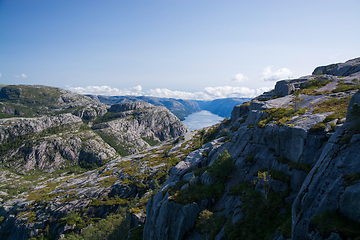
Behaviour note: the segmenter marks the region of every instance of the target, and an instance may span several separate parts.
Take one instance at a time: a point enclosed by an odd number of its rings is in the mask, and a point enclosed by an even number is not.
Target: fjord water
[[[223,117],[217,115],[205,110],[191,114],[184,119],[183,122],[190,130],[201,129],[201,128],[210,126],[215,124],[218,123],[224,119]]]

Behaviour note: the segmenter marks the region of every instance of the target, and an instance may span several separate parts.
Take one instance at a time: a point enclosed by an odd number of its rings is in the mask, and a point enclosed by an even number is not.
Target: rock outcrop
[[[313,72],[313,76],[315,74],[325,74],[337,76],[348,76],[352,75],[352,77],[358,77],[360,72],[360,58],[354,58],[356,59],[349,60],[344,63],[330,64],[331,65],[317,67]]]
[[[132,103],[121,103],[113,105],[109,110],[109,113],[116,114],[117,118],[114,120],[97,124],[94,124],[92,128],[96,131],[111,137],[117,146],[121,145],[124,151],[131,154],[136,153],[147,148],[152,144],[171,139],[185,134],[188,130],[186,126],[173,114],[169,110],[164,107],[157,107],[148,103],[140,103],[134,102]]]
[[[143,235],[143,239],[198,239],[210,237],[214,239],[258,239],[273,238],[277,240],[289,238],[294,239],[355,239],[359,233],[357,229],[360,225],[360,205],[356,199],[359,195],[359,151],[360,93],[355,93],[358,88],[355,70],[345,79],[334,72],[329,75],[321,75],[307,76],[299,79],[279,81],[274,90],[264,94],[247,103],[234,108],[230,120],[217,127],[217,139],[196,150],[171,170],[170,175],[158,194],[147,203],[147,217]],[[215,189],[214,172],[209,174],[206,169],[210,169],[224,153],[229,153],[235,166],[228,176],[221,193],[214,191],[212,195],[200,194],[209,185]],[[207,227],[201,224],[204,220],[199,214],[195,222],[193,215],[188,215],[188,222],[193,224],[192,228],[178,223],[183,229],[181,235],[171,224],[172,219],[184,219],[184,211],[175,210],[175,218],[169,203],[176,209],[183,209],[192,206],[195,212],[207,213]],[[325,222],[329,214],[352,227]],[[209,150],[203,152],[210,143]],[[196,174],[205,171],[201,176]],[[298,95],[292,95],[296,90]],[[187,198],[181,194],[188,194]]]
[[[324,230],[313,220],[320,216],[325,217],[327,212],[331,212],[338,214],[338,218],[343,217],[350,219],[352,221],[360,223],[360,205],[358,200],[360,192],[359,172],[360,166],[360,157],[359,153],[360,145],[359,131],[360,121],[360,91],[353,96],[348,108],[347,121],[341,128],[339,128],[326,144],[316,164],[310,173],[306,178],[294,203],[292,212],[293,218],[292,235],[293,239],[317,239],[320,237],[328,237],[331,233],[331,229]],[[344,238],[347,231],[338,226],[334,226],[334,230]]]
[[[81,164],[94,164],[100,166],[106,162],[118,156],[115,150],[89,128],[83,124],[80,118],[69,113],[52,116],[46,116],[35,118],[18,118],[0,119],[0,137],[2,150],[0,154],[3,165],[19,173],[26,174],[31,170],[35,171],[36,169],[46,172],[51,172],[71,166]]]

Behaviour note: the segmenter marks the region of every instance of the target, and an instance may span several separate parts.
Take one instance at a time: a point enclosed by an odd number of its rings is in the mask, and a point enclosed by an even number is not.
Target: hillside
[[[17,110],[19,105],[28,111],[21,112],[21,118],[16,115],[6,114],[14,117],[0,119],[0,172],[3,182],[0,186],[0,202],[20,193],[28,190],[36,184],[28,179],[45,179],[58,176],[67,172],[79,173],[100,167],[112,160],[139,152],[161,142],[180,136],[188,131],[187,127],[169,111],[165,108],[143,103],[126,103],[113,105],[109,108],[97,103],[89,98],[60,89],[42,86],[34,86],[14,85],[1,88],[7,93],[5,101],[0,102],[5,106],[10,106]],[[67,103],[61,102],[67,95],[71,99]],[[20,93],[15,97],[11,97],[11,92]],[[101,115],[94,110],[101,109]],[[23,117],[31,115],[36,117]],[[43,100],[38,96],[44,96]],[[11,181],[15,177],[17,181]]]
[[[83,120],[73,115],[74,135],[84,131],[90,131],[98,136],[103,133],[112,138],[112,142],[127,138],[126,129],[152,140],[165,140],[157,145],[125,157],[116,156],[101,166],[88,171],[79,172],[75,169],[57,173],[56,177],[49,175],[20,175],[10,166],[2,169],[1,179],[4,184],[0,192],[6,199],[0,208],[0,239],[179,239],[264,239],[283,240],[360,239],[360,206],[358,201],[360,192],[360,95],[359,72],[360,57],[346,62],[316,68],[312,75],[277,82],[275,89],[233,108],[231,118],[211,127],[190,132],[179,131],[175,136],[170,128],[161,127],[170,117],[154,122],[154,130],[150,135],[140,127],[122,121],[137,119],[138,123],[146,123],[151,116],[167,110],[145,103],[123,103],[114,105],[102,116],[91,122],[90,127],[81,129]],[[18,188],[9,189],[12,183],[25,187],[17,195]],[[181,130],[181,125],[176,122],[171,125]],[[168,133],[168,138],[162,138],[161,133]],[[8,121],[3,127],[12,126]],[[118,134],[113,134],[114,129],[118,129]],[[30,133],[36,132],[33,127]]]

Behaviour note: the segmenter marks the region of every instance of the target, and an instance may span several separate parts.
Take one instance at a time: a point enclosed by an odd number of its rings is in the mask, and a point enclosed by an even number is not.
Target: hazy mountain
[[[232,110],[234,106],[241,104],[247,101],[251,100],[251,98],[232,98],[218,99],[211,101],[187,100],[167,98],[162,98],[143,96],[122,96],[86,95],[102,103],[109,105],[121,102],[137,102],[141,101],[150,103],[156,106],[163,106],[167,108],[181,120],[184,120],[186,116],[191,115],[189,114],[203,110],[211,111],[211,113],[216,114],[222,117],[230,116]]]
[[[243,103],[251,100],[251,98],[226,98],[222,99],[218,99],[211,101],[200,101],[198,100],[196,101],[201,109],[204,110],[210,111],[211,113],[216,114],[222,117],[230,117],[234,106],[239,105]]]

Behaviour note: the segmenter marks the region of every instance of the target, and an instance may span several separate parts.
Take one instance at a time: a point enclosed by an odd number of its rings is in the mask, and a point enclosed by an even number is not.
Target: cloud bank
[[[120,89],[107,86],[97,86],[75,87],[67,86],[68,90],[81,94],[103,95],[112,96],[150,96],[162,98],[170,98],[192,100],[212,100],[222,98],[236,97],[241,98],[249,98],[257,96],[270,89],[266,87],[256,89],[252,89],[245,87],[233,87],[229,86],[213,87],[207,87],[202,91],[197,92],[193,92],[175,91],[164,88],[159,88],[147,90],[143,90],[141,86],[139,85],[132,88]]]
[[[293,74],[290,69],[286,68],[282,68],[274,72],[272,71],[271,66],[266,66],[268,67],[264,68],[261,79],[264,81],[276,81],[278,80],[290,78],[292,75]]]

